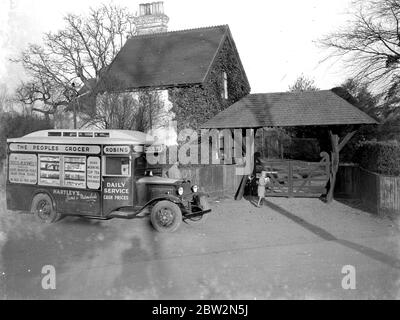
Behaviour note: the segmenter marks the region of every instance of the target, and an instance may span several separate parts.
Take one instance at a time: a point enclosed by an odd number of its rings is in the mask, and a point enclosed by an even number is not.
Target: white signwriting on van
[[[96,190],[100,188],[100,177],[101,173],[100,158],[98,157],[88,157],[87,162],[87,187],[90,189],[94,189]]]
[[[104,149],[104,153],[107,154],[129,154],[130,152],[130,147],[128,146],[105,146]]]
[[[9,159],[9,181],[13,183],[32,184],[37,184],[37,156],[29,154],[10,154]]]
[[[64,145],[42,144],[15,143],[10,143],[10,150],[16,152],[37,152],[56,153],[60,153],[83,154],[100,154],[100,146],[76,145]]]

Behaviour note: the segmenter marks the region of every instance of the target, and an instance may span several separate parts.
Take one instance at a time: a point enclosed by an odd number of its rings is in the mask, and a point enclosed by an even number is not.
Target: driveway
[[[361,299],[400,298],[399,227],[393,221],[372,216],[356,208],[336,201],[328,205],[316,199],[289,199],[271,198],[261,208],[257,208],[248,200],[237,201],[226,199],[212,203],[212,212],[204,224],[184,225],[174,234],[161,234],[154,231],[146,219],[130,220],[92,221],[68,217],[53,225],[39,225],[31,215],[6,212],[4,202],[0,208],[0,298],[45,299],[243,299]],[[41,284],[44,276],[41,272],[44,265],[54,266],[56,273],[56,290],[43,290]],[[344,275],[341,268],[346,265],[354,266],[356,273],[356,290],[344,290],[341,285]]]

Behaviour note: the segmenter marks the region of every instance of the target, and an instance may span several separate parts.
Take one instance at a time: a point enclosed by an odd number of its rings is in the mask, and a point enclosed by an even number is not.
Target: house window
[[[223,89],[222,96],[224,99],[228,99],[228,80],[227,73],[225,72],[223,72]]]

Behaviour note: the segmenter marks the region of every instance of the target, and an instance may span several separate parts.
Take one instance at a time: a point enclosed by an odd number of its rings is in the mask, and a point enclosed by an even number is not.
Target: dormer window
[[[226,72],[223,72],[223,87],[222,98],[227,99],[229,98],[228,93],[228,77]]]

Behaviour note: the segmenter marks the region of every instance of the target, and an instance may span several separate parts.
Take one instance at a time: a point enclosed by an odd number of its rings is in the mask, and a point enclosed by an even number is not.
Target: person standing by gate
[[[266,171],[262,171],[261,174],[261,176],[258,181],[258,194],[259,200],[257,206],[260,207],[261,200],[264,199],[265,199],[265,195],[266,187],[270,182],[270,181],[269,177],[266,176],[267,172]]]

